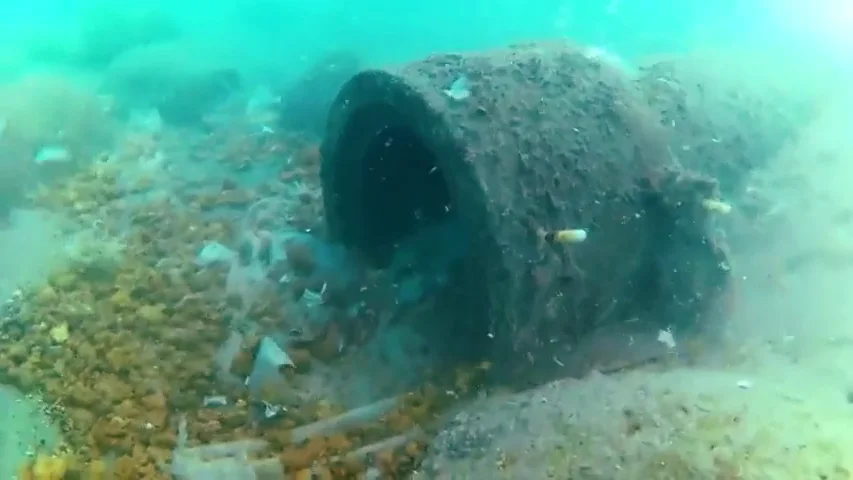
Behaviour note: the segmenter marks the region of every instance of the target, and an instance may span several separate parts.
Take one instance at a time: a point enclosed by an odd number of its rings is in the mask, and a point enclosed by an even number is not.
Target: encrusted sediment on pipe
[[[547,348],[568,348],[603,325],[616,325],[642,318],[653,331],[671,325],[683,330],[701,326],[727,283],[727,273],[718,269],[726,254],[707,221],[712,214],[702,200],[719,197],[717,182],[701,173],[685,170],[671,154],[668,128],[635,82],[620,71],[568,44],[558,43],[523,45],[497,51],[436,55],[398,67],[364,71],[355,76],[342,89],[330,113],[326,137],[321,148],[324,203],[330,233],[337,240],[373,259],[375,243],[398,245],[397,237],[428,228],[410,218],[453,216],[470,229],[470,245],[448,289],[465,293],[435,327],[457,332],[468,351],[479,348],[506,367],[493,370],[504,373],[523,365],[552,363]],[[406,188],[390,188],[384,182],[389,176],[408,182]],[[447,95],[462,83],[466,95]],[[383,205],[395,206],[379,216],[375,210]],[[551,243],[540,232],[555,232]],[[410,180],[424,170],[419,182]]]

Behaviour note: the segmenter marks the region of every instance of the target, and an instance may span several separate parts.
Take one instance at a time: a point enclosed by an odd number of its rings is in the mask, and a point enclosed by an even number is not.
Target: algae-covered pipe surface
[[[578,340],[601,326],[644,319],[662,327],[676,323],[693,326],[723,289],[727,274],[718,267],[725,251],[708,229],[709,214],[701,202],[719,195],[715,180],[684,170],[670,154],[668,131],[641,91],[624,73],[575,47],[561,43],[516,46],[497,51],[437,55],[398,67],[362,71],[344,85],[331,109],[322,148],[322,177],[326,215],[332,236],[360,254],[374,268],[387,268],[399,243],[435,225],[454,224],[469,245],[451,284],[467,301],[457,317],[445,321],[465,324],[470,348],[483,347],[501,360],[536,356],[544,345],[566,345]],[[554,241],[553,232],[568,229],[583,230],[583,240],[567,245]]]

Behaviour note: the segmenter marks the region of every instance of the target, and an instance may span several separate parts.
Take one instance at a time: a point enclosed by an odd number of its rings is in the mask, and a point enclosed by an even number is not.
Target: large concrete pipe
[[[784,146],[796,139],[802,126],[813,117],[821,94],[816,91],[815,82],[791,92],[791,85],[809,84],[807,79],[796,80],[785,74],[786,89],[781,88],[777,82],[755,77],[755,68],[766,68],[783,73],[782,67],[756,66],[746,58],[739,58],[735,52],[727,56],[684,56],[657,60],[642,66],[636,81],[652,108],[659,112],[662,122],[671,132],[671,151],[685,168],[708,174],[717,180],[725,197],[733,200],[743,195],[751,172],[767,166]],[[814,77],[823,80],[818,74]]]
[[[403,240],[439,225],[453,225],[468,248],[451,286],[463,291],[474,312],[443,321],[466,322],[470,347],[489,345],[494,359],[514,359],[513,352],[529,357],[544,345],[574,343],[599,327],[641,320],[663,327],[692,328],[698,325],[726,284],[725,253],[710,233],[708,201],[718,196],[715,181],[683,170],[669,153],[667,131],[645,97],[622,72],[563,43],[523,45],[486,53],[436,55],[401,67],[362,71],[343,86],[331,110],[322,149],[322,178],[327,219],[332,236],[360,254],[368,264],[384,269]]]

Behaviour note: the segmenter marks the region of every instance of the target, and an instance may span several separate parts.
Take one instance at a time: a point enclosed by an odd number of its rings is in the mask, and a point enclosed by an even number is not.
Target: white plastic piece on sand
[[[71,161],[72,157],[70,153],[66,148],[59,146],[45,146],[38,150],[34,157],[33,161],[37,164],[64,163]]]
[[[203,402],[203,407],[218,407],[227,406],[228,402],[227,398],[223,395],[215,395],[209,396],[204,397]]]
[[[259,358],[264,358],[266,362],[278,368],[285,366],[294,366],[293,362],[284,350],[270,337],[264,337],[260,343],[260,349],[258,355]]]
[[[449,88],[443,91],[444,94],[453,100],[458,101],[463,101],[470,97],[471,93],[468,79],[464,76],[461,76],[453,82]]]
[[[673,335],[670,329],[664,330],[659,330],[657,340],[665,345],[670,349],[674,349],[676,347],[676,343]]]
[[[284,412],[287,412],[287,408],[281,405],[271,404],[267,402],[263,402],[264,410],[263,415],[265,419],[271,419],[275,417]]]
[[[230,263],[235,256],[235,252],[226,246],[218,242],[214,241],[212,242],[207,242],[199,251],[196,256],[195,264],[200,267],[208,267],[212,265]]]
[[[267,380],[279,376],[281,368],[287,366],[293,367],[294,365],[292,361],[285,351],[270,337],[263,337],[260,342],[252,370],[246,382],[251,394],[257,393]]]
[[[744,389],[744,390],[752,388],[753,384],[753,382],[747,379],[742,379],[744,380],[738,380],[737,385],[740,389]]]

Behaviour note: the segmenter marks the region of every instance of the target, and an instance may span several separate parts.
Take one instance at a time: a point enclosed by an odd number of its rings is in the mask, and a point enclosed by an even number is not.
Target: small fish
[[[713,213],[726,214],[730,213],[732,209],[731,205],[725,202],[719,200],[713,199],[706,199],[702,201],[702,207],[706,210]]]
[[[573,244],[584,242],[587,238],[588,234],[585,229],[566,229],[553,232],[549,232],[545,234],[545,240],[550,243]]]

